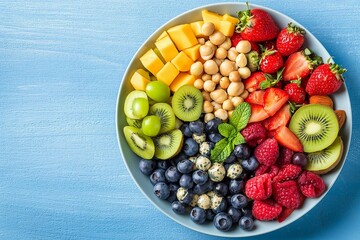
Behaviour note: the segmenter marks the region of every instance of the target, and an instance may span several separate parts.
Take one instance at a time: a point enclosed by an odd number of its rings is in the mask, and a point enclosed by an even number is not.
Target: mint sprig
[[[219,141],[211,151],[210,159],[214,162],[224,162],[230,155],[236,145],[240,144],[245,143],[245,138],[241,135],[240,131],[246,127],[250,118],[251,114],[251,108],[249,104],[244,102],[237,106],[229,120],[229,123],[223,123],[218,126],[219,132],[224,138]]]

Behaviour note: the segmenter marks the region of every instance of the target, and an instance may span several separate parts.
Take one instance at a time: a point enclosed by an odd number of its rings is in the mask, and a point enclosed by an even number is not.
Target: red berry
[[[263,165],[258,165],[260,166],[256,169],[255,174],[255,176],[264,175],[262,174],[268,173],[270,176],[272,180],[276,175],[277,177],[277,175],[279,171],[279,167],[276,165],[269,166]]]
[[[287,208],[294,209],[299,208],[301,204],[301,193],[297,184],[295,180],[288,180],[290,181],[282,182],[274,182],[272,186],[273,188],[273,197],[276,202],[283,206]]]
[[[326,188],[326,186],[322,178],[318,175],[314,173],[308,171],[304,171],[300,176],[297,181],[299,185],[301,191],[304,196],[311,198],[315,198],[320,196],[325,192]]]
[[[257,200],[262,200],[266,199],[270,197],[272,193],[272,182],[271,177],[268,173],[251,178],[246,182],[245,187],[245,192],[246,196],[252,199]]]
[[[236,47],[238,43],[242,40],[244,39],[242,38],[240,33],[234,32],[233,36],[231,38],[232,47]]]
[[[286,164],[288,165],[285,165],[281,168],[280,169],[278,174],[274,179],[274,181],[279,182],[283,182],[297,179],[302,172],[302,168],[298,165],[290,164]]]
[[[267,138],[267,135],[266,130],[261,123],[257,122],[258,123],[249,123],[241,132],[241,133],[244,137],[246,142],[249,146],[255,147]]]
[[[256,147],[254,151],[254,156],[258,159],[259,163],[264,165],[269,166],[273,165],[276,161],[279,155],[279,147],[277,141],[273,138],[269,138]]]
[[[290,216],[291,214],[294,210],[294,209],[287,208],[283,208],[282,212],[281,213],[277,218],[277,221],[280,223],[284,221],[284,220],[288,218],[289,214]]]
[[[292,160],[292,157],[294,153],[295,152],[285,147],[280,147],[279,153],[279,157],[277,161],[277,164],[280,166],[282,166],[286,164],[290,164]]]
[[[253,206],[252,210],[253,216],[257,219],[261,221],[269,221],[277,218],[280,214],[282,210],[282,207],[272,199],[267,199],[265,200],[255,200]]]
[[[283,58],[281,54],[278,51],[274,50],[265,50],[260,61],[260,69],[262,72],[271,74],[275,73],[279,70],[284,66]]]
[[[281,55],[286,56],[288,56],[293,53],[299,50],[303,44],[304,42],[304,37],[305,31],[301,28],[296,26],[291,23],[289,23],[287,28],[282,29],[277,37],[276,42],[276,46]]]
[[[306,97],[306,93],[304,88],[299,85],[301,84],[295,83],[289,83],[284,87],[284,91],[289,95],[289,100],[297,104],[300,104],[304,103]]]

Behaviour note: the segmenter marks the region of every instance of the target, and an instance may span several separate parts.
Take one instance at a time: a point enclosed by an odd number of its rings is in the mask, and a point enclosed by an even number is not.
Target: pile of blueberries
[[[153,192],[160,199],[170,201],[173,211],[178,214],[188,214],[190,211],[190,217],[192,221],[198,224],[202,224],[208,221],[213,221],[214,226],[219,230],[224,231],[228,231],[232,228],[237,225],[241,228],[248,231],[254,229],[254,219],[251,212],[252,202],[248,200],[244,193],[244,186],[247,179],[253,176],[254,172],[259,165],[259,163],[255,157],[251,155],[251,148],[245,144],[236,145],[231,155],[222,164],[226,171],[223,180],[215,182],[208,171],[199,169],[199,159],[206,160],[204,164],[212,165],[209,159],[211,150],[222,137],[218,131],[218,125],[222,122],[218,117],[206,123],[200,121],[196,121],[183,124],[180,129],[184,135],[185,141],[181,152],[173,158],[166,161],[154,159],[152,160],[146,160],[142,159],[139,163],[140,170],[144,175],[148,175],[153,186]],[[226,174],[230,171],[229,168],[233,163],[239,163],[243,171],[235,178],[231,178]]]

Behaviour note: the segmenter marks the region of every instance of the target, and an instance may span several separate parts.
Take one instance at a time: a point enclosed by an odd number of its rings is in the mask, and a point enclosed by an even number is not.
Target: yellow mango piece
[[[230,37],[234,34],[235,28],[236,25],[234,23],[227,21],[220,21],[220,27],[219,31],[222,32],[225,36]]]
[[[224,14],[223,17],[223,19],[222,20],[231,22],[231,23],[235,24],[235,25],[239,23],[240,21],[239,19],[228,14]]]
[[[155,40],[158,41],[164,38],[165,37],[169,36],[168,35],[166,31],[162,32],[160,36]]]
[[[193,84],[195,81],[195,77],[192,75],[188,73],[179,73],[179,74],[175,79],[170,86],[170,90],[173,92],[176,92],[181,86],[188,85],[193,85]]]
[[[169,86],[177,76],[179,74],[179,70],[170,62],[167,62],[162,69],[158,72],[156,76],[158,80],[163,82]]]
[[[164,64],[154,51],[153,49],[149,49],[141,58],[140,56],[140,60],[144,67],[148,70],[154,75],[155,75],[163,68]]]
[[[139,68],[141,69],[139,69],[135,71],[140,74],[142,76],[149,80],[150,80],[150,77],[149,72],[145,71],[146,70]]]
[[[146,87],[146,86],[150,81],[149,79],[145,77],[140,73],[137,71],[136,71],[131,78],[130,82],[134,88],[134,89],[139,90],[145,91]],[[143,69],[138,69],[141,70]]]
[[[190,23],[190,26],[192,30],[196,37],[204,37],[204,35],[203,35],[201,30],[202,28],[202,26],[204,22],[202,21],[196,21],[198,22],[194,22]]]
[[[191,58],[186,55],[183,51],[182,51],[177,54],[177,55],[171,62],[179,71],[184,72],[189,71],[191,66],[194,62]]]
[[[165,37],[155,43],[156,46],[163,58],[166,62],[171,61],[178,53],[178,51],[176,47],[172,41],[169,36],[165,36]]]
[[[184,49],[183,52],[194,62],[200,57],[200,53],[199,50],[201,45],[199,44],[196,45],[190,48]]]
[[[213,12],[206,10],[202,10],[202,16],[204,23],[208,22],[212,22],[215,26],[215,29],[218,30],[220,29],[220,21],[224,20],[223,19],[223,16]]]
[[[160,59],[163,63],[164,63],[168,62],[166,61],[165,60],[161,54],[158,48],[156,47],[153,49],[155,53]]]
[[[178,25],[167,30],[167,32],[171,39],[175,44],[178,50],[180,51],[187,48],[191,47],[197,44],[199,44],[198,43],[197,39],[190,26],[190,24],[181,24],[183,25]]]

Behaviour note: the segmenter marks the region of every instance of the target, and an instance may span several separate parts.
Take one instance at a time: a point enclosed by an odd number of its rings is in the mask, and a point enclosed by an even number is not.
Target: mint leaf
[[[211,151],[211,161],[216,162],[223,162],[231,153],[232,152],[234,147],[232,142],[231,141],[229,142],[227,138],[224,138],[217,142],[215,146]]]
[[[251,114],[251,108],[249,103],[245,102],[243,102],[237,106],[229,120],[230,124],[234,126],[236,129],[236,131],[240,131],[244,128],[245,128],[250,118]]]
[[[232,142],[234,146],[241,144],[246,142],[244,137],[243,137],[238,131],[236,135],[232,140]]]
[[[221,123],[218,127],[219,133],[224,137],[229,138],[232,134],[233,136],[232,131],[236,131],[235,127],[233,125],[226,123]]]

